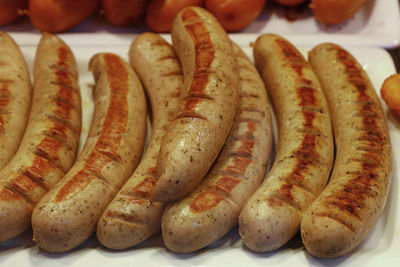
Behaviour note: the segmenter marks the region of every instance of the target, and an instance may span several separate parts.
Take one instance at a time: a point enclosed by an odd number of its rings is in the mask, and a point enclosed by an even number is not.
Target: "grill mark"
[[[322,131],[317,128],[313,128],[307,127],[309,128],[297,128],[296,130],[297,132],[306,134],[313,135],[317,137],[323,136],[327,136],[321,132]]]
[[[84,164],[82,170],[72,177],[59,191],[55,198],[56,202],[68,200],[87,187],[93,179],[97,178],[103,181],[112,191],[112,186],[108,180],[100,174],[100,170],[111,161],[119,158],[118,152],[121,139],[128,123],[128,109],[127,96],[129,92],[129,80],[128,73],[123,63],[118,57],[111,54],[104,54],[104,61],[109,82],[110,94],[110,102],[97,140],[92,151]]]
[[[269,197],[265,200],[267,201],[269,206],[271,207],[275,207],[279,206],[279,207],[283,206],[283,204],[282,200],[279,199],[274,197]]]
[[[7,108],[11,100],[12,96],[11,90],[10,92],[9,87],[9,82],[4,82],[3,81],[2,86],[0,89],[0,96],[1,94],[0,101],[0,110],[3,111],[7,110]],[[2,112],[0,114],[0,133],[4,132],[5,120],[3,116],[4,115],[6,114]]]
[[[151,175],[151,177],[157,177],[158,173],[158,169],[156,165],[155,167],[149,167],[147,170],[146,175]]]
[[[73,103],[73,94],[72,83],[69,76],[69,71],[61,68],[59,69],[55,69],[55,73],[56,77],[55,82],[59,88],[56,97],[55,101],[56,105],[56,109],[53,112],[54,114],[67,121],[70,119],[73,106],[71,103]],[[58,60],[57,65],[67,68],[69,67],[67,61],[70,55],[69,50],[64,46],[58,48],[57,53],[58,51]]]
[[[134,188],[133,186],[132,192],[135,193],[134,195],[136,196],[136,194],[137,194],[142,197],[147,197],[152,190],[154,186],[157,181],[157,178],[153,177],[144,177],[140,183],[138,183]]]
[[[193,107],[186,107],[186,105],[195,105],[199,104],[195,101],[209,100],[214,100],[212,97],[207,94],[206,94],[203,92],[189,92],[187,96],[184,99],[186,100],[184,109],[187,108],[195,108]],[[190,103],[191,101],[196,102],[194,103]]]
[[[298,87],[296,91],[298,99],[300,99],[300,106],[304,107],[311,106],[315,106],[316,102],[316,95],[315,97],[316,92],[315,88],[304,86],[300,86],[302,87]]]
[[[10,202],[14,200],[22,199],[21,198],[21,196],[15,192],[13,191],[5,185],[1,185],[0,194],[0,199],[1,201]]]
[[[375,152],[366,152],[361,154],[361,158],[353,158],[350,160],[359,162],[361,172],[359,176],[356,172],[349,173],[354,176],[348,179],[343,187],[325,200],[325,205],[334,205],[340,210],[360,219],[359,208],[365,204],[365,199],[375,197],[371,190],[373,186],[378,186],[375,180],[380,177],[376,169],[382,167],[379,157]],[[357,66],[355,61],[348,52],[341,48],[336,48],[336,56],[339,62],[341,62],[345,69],[344,71],[348,81],[356,90],[358,94],[357,99],[359,103],[360,113],[369,112],[376,109],[376,105],[373,100],[368,94],[368,88],[367,80],[364,78],[362,70]],[[357,128],[371,129],[369,131],[361,132],[362,136],[357,138],[367,142],[369,147],[377,146],[380,151],[386,143],[385,137],[384,139],[382,132],[378,131],[376,118],[372,116],[362,116],[362,126]]]
[[[29,171],[25,171],[21,174],[24,176],[28,178],[35,184],[39,187],[45,192],[47,192],[51,189],[45,184],[43,177],[35,175],[35,174]]]
[[[63,46],[62,46],[57,49],[58,60],[57,65],[67,67],[69,67],[67,63],[69,55],[70,55],[69,51],[70,50]]]
[[[354,232],[355,231],[352,226],[340,218],[341,217],[335,214],[325,212],[320,212],[313,215],[321,217],[326,217],[331,219],[339,223],[344,226],[352,232]]]
[[[183,74],[181,70],[175,70],[170,72],[164,73],[160,76],[165,77],[179,76],[183,76]]]
[[[61,81],[51,81],[50,84],[55,85],[60,87],[64,87],[72,90],[76,92],[79,92],[79,88],[71,84],[66,83]]]
[[[225,171],[228,173],[236,174],[240,176],[237,176],[233,175],[233,176],[247,179],[246,174],[247,169],[250,164],[253,160],[251,158],[243,157],[235,157],[232,159],[232,163],[226,167]]]
[[[279,189],[279,191],[266,199],[269,205],[270,203],[269,199],[272,198],[274,198],[281,201],[283,203],[281,204],[286,204],[286,205],[291,207],[297,211],[297,212],[301,213],[301,208],[297,205],[294,202],[292,197],[291,196],[291,188],[288,188],[291,186],[287,185],[287,187],[284,183],[284,186]]]
[[[69,145],[68,138],[68,137],[66,133],[67,127],[64,125],[60,123],[56,122],[54,122],[54,126],[51,128],[44,131],[44,135],[50,138],[52,138],[56,140],[60,143],[64,145],[70,149],[72,149],[72,147],[70,143]]]
[[[302,185],[298,187],[306,190],[304,191],[310,192],[309,188],[304,188],[305,180],[304,174],[308,171],[310,166],[315,166],[320,160],[319,155],[316,151],[316,141],[317,135],[315,135],[313,129],[316,129],[313,124],[316,115],[315,111],[304,109],[301,112],[305,121],[303,122],[304,129],[311,129],[309,130],[304,130],[304,136],[300,145],[293,153],[290,158],[295,158],[296,162],[295,166],[288,175],[289,180],[293,180],[295,184]],[[315,94],[316,92],[315,88],[301,86],[296,89],[297,97],[300,101],[299,106],[304,107],[315,106],[316,100]],[[283,202],[291,202],[291,205],[295,207],[299,210],[302,209],[293,202],[294,196],[292,195],[293,183],[286,181],[279,190],[280,193],[283,197]]]
[[[224,196],[225,198],[230,200],[231,203],[233,201],[228,198],[230,198],[230,194],[235,187],[240,183],[243,181],[241,180],[243,179],[232,176],[223,176],[217,180],[215,184],[216,192]]]
[[[77,74],[72,71],[71,70],[69,66],[66,66],[54,64],[52,65],[50,65],[49,68],[50,70],[59,71],[63,72],[71,76],[75,79],[77,79]]]
[[[191,23],[184,26],[189,35],[190,35],[194,45],[195,59],[194,74],[188,92],[188,96],[208,96],[208,99],[213,99],[205,92],[210,76],[212,73],[211,65],[215,57],[215,53],[214,44],[212,43],[208,29],[203,20],[200,20],[200,17],[194,10],[188,9],[182,13],[182,19],[183,23]],[[194,110],[199,103],[205,98],[203,97],[199,99],[190,101],[186,100],[183,110],[178,117],[186,117],[191,114],[198,118],[206,119],[204,117],[194,112]]]
[[[51,121],[56,124],[59,124],[64,126],[68,129],[75,133],[78,131],[72,124],[69,120],[66,120],[60,117],[55,114],[51,113],[45,113],[46,118],[47,118]]]
[[[3,184],[4,188],[6,188],[5,193],[4,191],[5,197],[4,195],[6,201],[19,200],[21,199],[27,203],[28,205],[33,207],[35,203],[32,202],[30,198],[29,198],[24,194],[23,193],[18,191],[18,188],[14,188],[12,185],[8,184]],[[8,196],[8,200],[7,198]]]
[[[139,226],[139,227],[146,226],[146,223],[139,218],[141,217],[135,214],[125,213],[120,211],[112,210],[108,210],[106,214],[106,215],[108,218],[120,220],[129,224]]]
[[[35,155],[43,158],[49,161],[50,162],[59,169],[63,170],[62,166],[60,164],[59,151],[63,144],[58,142],[57,140],[48,136],[44,136],[44,137],[38,145],[34,148],[33,153]]]
[[[128,204],[142,204],[150,202],[149,200],[140,196],[133,195],[131,191],[126,191],[118,194],[117,199],[117,201],[123,203],[123,205]]]
[[[306,63],[305,59],[302,56],[296,49],[287,42],[285,40],[277,39],[275,41],[278,46],[283,54],[286,58],[289,63],[291,68],[300,76],[304,75],[303,74],[303,68],[305,67]]]
[[[211,209],[215,207],[222,201],[226,199],[225,197],[214,191],[210,190],[206,190],[202,192],[190,203],[190,208],[192,212],[196,213],[200,213]]]
[[[367,152],[376,153],[382,156],[384,156],[383,148],[382,147],[377,145],[371,146],[361,146],[363,145],[356,147],[356,150]]]
[[[50,187],[46,184],[45,177],[53,170],[60,170],[63,174],[64,172],[51,162],[46,159],[42,157],[38,156],[35,155],[33,160],[30,166],[26,167],[22,174],[28,177],[29,177],[37,182],[39,186],[41,186],[45,191],[49,191]]]
[[[314,197],[315,195],[315,194],[312,189],[309,185],[304,179],[304,177],[296,175],[294,173],[290,175],[283,178],[287,183],[292,184],[297,187],[304,191],[313,195]]]
[[[39,187],[35,182],[35,181],[26,176],[19,174],[15,176],[7,183],[7,187],[17,194],[22,198],[29,204],[33,207],[36,203],[28,194],[28,193],[33,191],[35,188]]]

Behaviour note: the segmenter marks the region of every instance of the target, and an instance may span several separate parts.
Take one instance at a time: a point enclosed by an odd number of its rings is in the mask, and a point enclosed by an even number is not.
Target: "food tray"
[[[94,236],[77,248],[67,253],[55,254],[44,252],[32,241],[32,231],[30,230],[15,238],[6,242],[0,243],[0,266],[4,267],[13,266],[87,266],[183,266],[281,266],[319,266],[323,265],[362,266],[376,266],[380,264],[387,266],[392,266],[400,264],[400,258],[398,254],[400,250],[400,212],[398,179],[400,175],[398,168],[400,152],[400,125],[384,107],[388,122],[393,148],[393,182],[387,204],[383,214],[374,230],[362,244],[349,254],[338,259],[326,260],[317,259],[309,255],[304,249],[299,235],[281,249],[270,253],[254,253],[244,247],[240,239],[237,227],[218,241],[198,252],[184,255],[175,254],[167,250],[163,245],[161,234],[157,234],[148,240],[133,248],[121,251],[112,251],[101,246]],[[111,45],[99,43],[97,45],[87,44],[86,40],[90,43],[92,36],[82,35],[88,37],[78,42],[65,36],[63,38],[71,47],[78,61],[83,108],[84,109],[81,145],[86,137],[90,122],[93,108],[92,91],[94,82],[91,74],[87,69],[88,62],[92,55],[99,52],[112,52],[120,55],[127,59],[130,40],[125,36],[114,35],[115,40],[121,40],[118,44]],[[369,75],[375,87],[379,88],[386,77],[395,72],[392,60],[386,51],[378,48],[348,47],[350,52],[359,60]],[[248,55],[252,57],[252,51],[249,44],[256,39],[258,35],[231,35],[232,39],[238,43]],[[31,70],[38,40],[34,39],[28,44],[22,44],[21,48]],[[305,54],[312,47],[302,47],[301,51]],[[289,38],[297,46],[297,38]]]

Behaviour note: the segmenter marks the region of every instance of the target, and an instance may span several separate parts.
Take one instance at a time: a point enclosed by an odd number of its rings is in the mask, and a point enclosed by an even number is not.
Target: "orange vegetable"
[[[295,6],[303,3],[307,1],[308,0],[274,0],[278,3],[282,5],[289,6]]]
[[[106,19],[113,25],[119,27],[124,27],[133,25],[140,19],[144,16],[147,0],[102,0],[102,6]]]
[[[11,23],[15,21],[21,16],[18,11],[19,10],[25,9],[27,6],[28,0],[4,0],[0,1],[0,26],[6,25]]]
[[[400,118],[400,74],[394,74],[385,79],[380,92],[383,99],[386,103],[390,110],[396,115],[399,120]]]
[[[169,32],[171,28],[173,20],[178,13],[184,8],[190,6],[202,6],[205,0],[150,0],[147,8],[146,17],[146,23],[149,28],[153,31],[158,32]]]
[[[345,21],[352,17],[366,2],[366,0],[312,0],[310,6],[313,12],[316,19],[325,24],[330,25],[337,24]]]
[[[29,0],[28,13],[32,23],[39,30],[47,32],[62,32],[72,28],[80,23],[85,19],[96,12],[98,9],[100,4],[100,0],[87,0],[83,1],[77,0]]]
[[[228,31],[239,31],[247,26],[256,19],[261,12],[264,7],[266,0],[251,0],[253,1],[245,0],[205,0],[205,7],[217,18],[224,28]]]

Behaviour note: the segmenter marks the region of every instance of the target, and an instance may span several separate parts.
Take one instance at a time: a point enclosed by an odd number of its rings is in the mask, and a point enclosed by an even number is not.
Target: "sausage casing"
[[[270,34],[264,34],[257,39],[254,48],[254,56],[256,65],[269,91],[278,123],[278,146],[274,163],[264,182],[244,206],[239,217],[239,232],[245,245],[255,251],[269,251],[279,248],[288,241],[298,232],[302,216],[312,202],[324,188],[329,177],[333,161],[333,153],[334,149],[330,116],[327,103],[319,83],[310,66],[296,48],[286,40],[278,36]]]
[[[59,181],[72,165],[75,158],[78,145],[81,125],[81,103],[76,62],[72,52],[66,44],[56,36],[44,33],[37,49],[34,65],[34,85],[32,106],[27,127],[18,151],[9,163],[0,173],[0,240],[4,241],[21,233],[30,226],[32,210],[41,197]]]
[[[7,33],[0,31],[0,56],[1,60],[0,65],[0,170],[11,160],[11,158],[15,155],[24,133],[26,126],[28,120],[31,102],[31,96],[32,92],[28,68],[20,49],[11,37]]]
[[[188,196],[176,203],[171,204],[163,214],[162,231],[164,242],[170,250],[180,253],[186,253],[198,250],[217,240],[229,231],[235,225],[243,203],[252,195],[264,178],[270,155],[272,143],[272,137],[271,114],[269,102],[264,84],[253,64],[240,48],[234,44],[234,50],[238,64],[240,76],[240,99],[234,122],[224,146],[212,168],[198,187]]]
[[[61,252],[70,250],[83,242],[95,231],[97,222],[103,211],[126,180],[131,174],[138,162],[142,152],[145,134],[146,104],[144,94],[139,80],[134,72],[127,62],[119,56],[109,53],[104,53],[93,56],[89,65],[95,77],[96,85],[94,101],[95,107],[90,130],[83,149],[70,171],[63,178],[49,193],[44,196],[35,208],[32,217],[32,225],[34,233],[34,239],[42,249],[52,252]]]
[[[214,161],[223,145],[230,129],[238,103],[239,81],[239,76],[237,64],[230,41],[226,33],[216,19],[207,11],[199,7],[189,7],[182,10],[177,16],[174,21],[171,34],[174,48],[180,59],[184,75],[184,81],[181,108],[165,134],[161,147],[158,162],[158,173],[159,177],[151,196],[154,201],[169,201],[180,198],[190,192],[204,177]]]
[[[373,86],[364,70],[352,55],[342,48],[334,44],[323,44],[314,48],[309,54],[310,63],[321,82],[332,114],[337,152],[331,180],[326,188],[305,214],[301,224],[301,235],[306,249],[314,256],[325,258],[341,256],[357,246],[372,230],[384,208],[390,186],[392,165],[391,148],[386,122],[382,108]]]
[[[150,202],[149,195],[157,178],[157,160],[161,142],[166,130],[176,113],[180,99],[180,93],[183,82],[183,76],[180,65],[171,45],[155,33],[144,33],[137,37],[132,44],[129,52],[131,64],[135,69],[143,84],[151,103],[152,111],[152,134],[145,154],[135,171],[103,213],[98,223],[97,230],[97,236],[100,242],[105,246],[112,249],[124,249],[135,245],[148,238],[160,229],[161,221],[161,216],[166,204],[161,202]]]

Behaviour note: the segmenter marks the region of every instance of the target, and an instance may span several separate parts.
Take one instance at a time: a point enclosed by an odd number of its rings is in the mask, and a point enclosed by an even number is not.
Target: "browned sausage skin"
[[[386,122],[382,108],[373,86],[364,70],[352,55],[339,46],[332,44],[323,44],[316,47],[309,53],[310,63],[320,80],[327,97],[333,120],[337,153],[334,167],[331,179],[327,187],[309,209],[302,220],[301,233],[304,244],[309,253],[317,257],[328,258],[340,256],[350,251],[362,241],[372,230],[384,208],[391,182],[391,171],[392,167],[391,148]]]
[[[78,145],[81,125],[81,109],[80,92],[78,84],[78,76],[76,64],[73,54],[67,45],[54,35],[44,34],[38,46],[34,66],[34,86],[32,107],[27,128],[20,146],[16,154],[10,162],[0,173],[0,240],[4,241],[21,233],[30,226],[32,210],[41,197],[58,182],[73,163]]]
[[[333,162],[333,141],[330,117],[327,103],[318,80],[307,62],[296,48],[286,40],[276,35],[270,34],[263,34],[257,40],[254,47],[255,63],[263,78],[271,97],[278,123],[278,143],[277,152],[274,163],[264,182],[244,206],[239,217],[239,232],[245,245],[252,250],[260,252],[274,250],[282,246],[298,232],[303,214],[322,190],[328,180]]]
[[[169,201],[180,198],[191,191],[203,178],[217,156],[225,141],[233,121],[238,102],[239,80],[238,70],[231,43],[226,33],[216,19],[207,11],[199,7],[189,7],[182,10],[175,19],[173,25],[171,33],[174,47],[180,59],[184,74],[184,83],[182,95],[183,100],[178,114],[167,131],[161,146],[158,162],[158,170],[159,178],[152,193],[152,199],[158,201]]]
[[[126,61],[118,56],[110,53],[102,53],[94,56],[90,62],[96,82],[95,97],[95,108],[91,126],[85,145],[79,157],[72,168],[57,185],[56,187],[43,197],[34,210],[32,217],[32,224],[35,240],[42,249],[53,252],[60,252],[67,251],[77,246],[87,239],[95,230],[98,219],[105,208],[132,172],[139,160],[143,148],[145,132],[146,104],[144,94],[140,82],[132,69]]]
[[[266,171],[272,146],[272,133],[270,107],[265,87],[262,80],[253,64],[240,48],[235,43],[233,47],[238,64],[241,81],[240,100],[234,122],[224,146],[212,168],[199,186],[188,196],[176,203],[171,204],[163,214],[162,227],[163,238],[168,249],[180,253],[186,253],[198,250],[217,240],[229,231],[237,222],[237,218],[244,203],[261,183]]]
[[[133,42],[130,49],[130,62],[140,77],[151,103],[152,113],[152,134],[146,151],[140,163],[132,175],[122,188],[114,199],[103,213],[97,225],[97,236],[100,242],[105,246],[112,249],[124,249],[135,245],[145,240],[160,229],[161,221],[161,216],[166,204],[161,202],[151,202],[148,197],[157,179],[157,159],[162,139],[179,106],[181,89],[183,82],[183,76],[180,65],[171,45],[158,35],[153,33],[145,33],[138,36]]]

